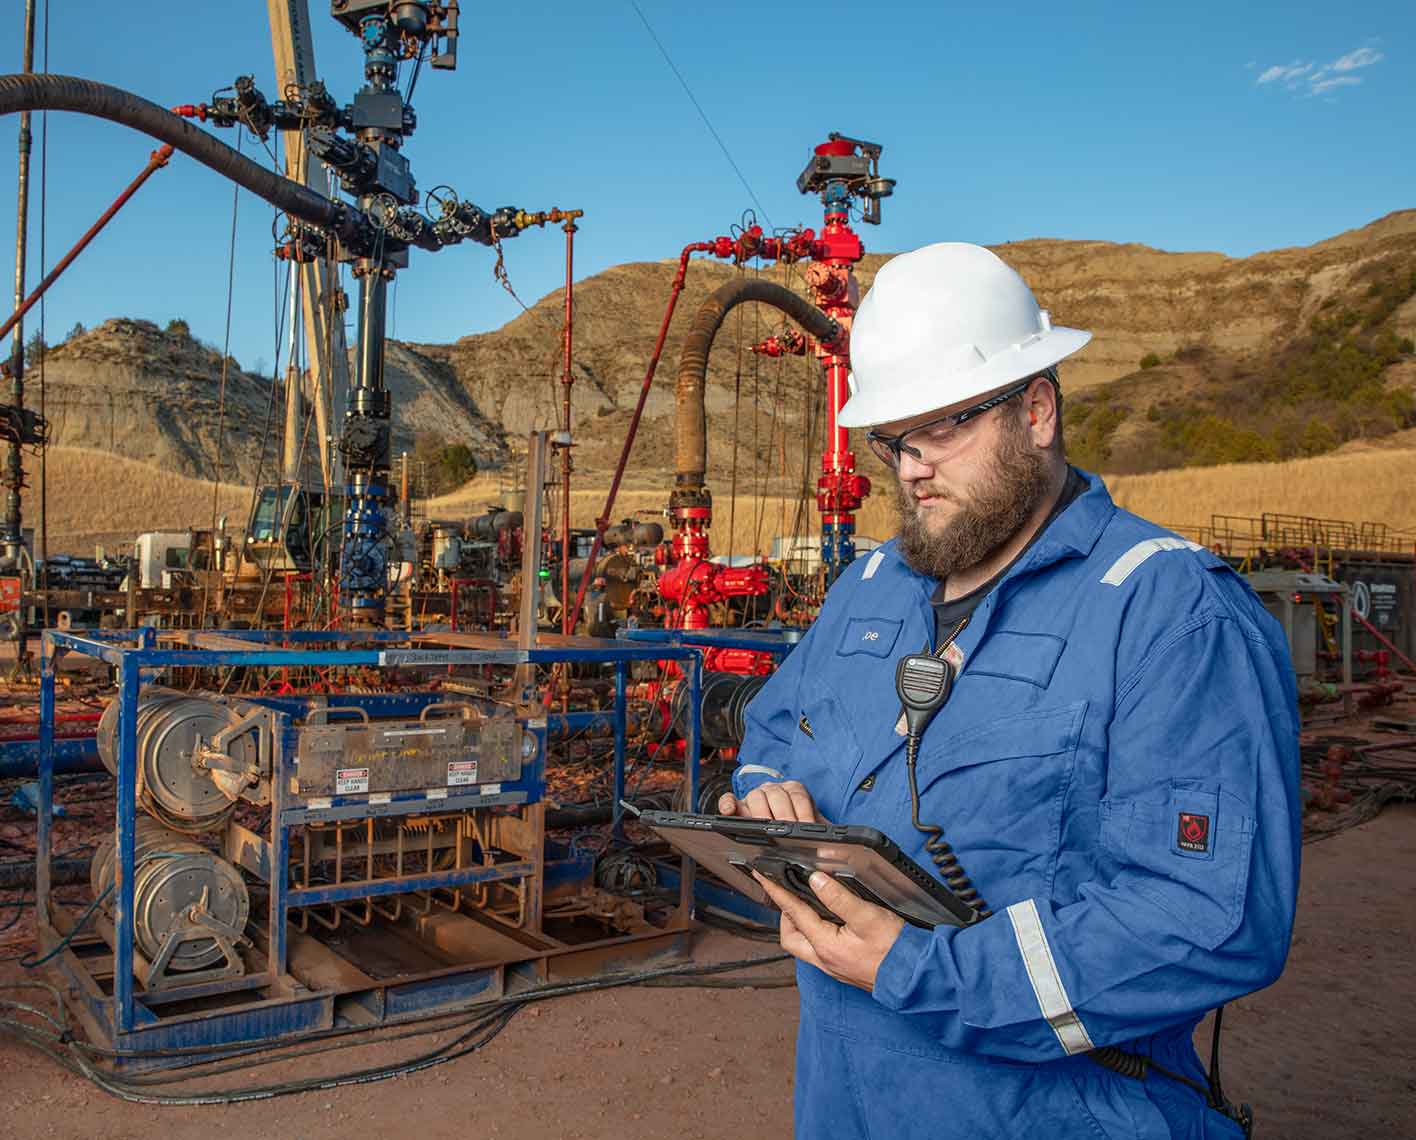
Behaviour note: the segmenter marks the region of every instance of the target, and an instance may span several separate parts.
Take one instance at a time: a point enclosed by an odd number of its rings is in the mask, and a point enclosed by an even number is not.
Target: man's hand
[[[811,823],[827,822],[819,814],[810,793],[799,781],[771,782],[760,785],[742,799],[730,794],[721,795],[718,804],[719,815]]]
[[[841,981],[871,992],[880,966],[904,926],[904,920],[886,909],[864,901],[822,871],[813,872],[808,884],[819,900],[846,923],[840,927],[819,917],[806,902],[754,872],[754,876],[781,912],[780,943],[785,951]]]

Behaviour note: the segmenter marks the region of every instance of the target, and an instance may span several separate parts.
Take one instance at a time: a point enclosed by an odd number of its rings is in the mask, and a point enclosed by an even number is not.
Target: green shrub
[[[1275,460],[1324,454],[1355,438],[1380,437],[1416,424],[1416,395],[1403,389],[1388,389],[1384,376],[1390,365],[1416,351],[1412,337],[1400,335],[1391,327],[1394,313],[1416,295],[1416,266],[1395,256],[1367,267],[1341,291],[1324,299],[1306,327],[1265,352],[1239,359],[1195,341],[1177,347],[1172,359],[1191,366],[1202,382],[1196,394],[1180,394],[1153,380],[1143,382],[1155,395],[1118,446],[1115,435],[1129,412],[1104,393],[1084,393],[1068,401],[1064,418],[1069,452],[1081,465],[1121,473],[1172,467]],[[1163,363],[1157,353],[1148,353],[1139,364],[1144,371]]]
[[[1112,454],[1111,441],[1116,429],[1127,419],[1127,410],[1112,406],[1105,396],[1089,400],[1084,396],[1068,400],[1064,408],[1064,432],[1069,458],[1084,468],[1095,470],[1103,467]]]
[[[1304,429],[1298,447],[1304,456],[1314,456],[1332,450],[1339,445],[1336,433],[1328,423],[1316,417],[1310,417]]]
[[[425,474],[426,485],[423,493],[434,496],[452,491],[475,478],[479,468],[473,452],[465,443],[449,443],[439,435],[423,434],[415,438],[414,458]]]

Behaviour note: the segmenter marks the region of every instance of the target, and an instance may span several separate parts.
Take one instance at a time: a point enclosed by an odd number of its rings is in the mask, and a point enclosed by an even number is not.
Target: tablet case
[[[822,917],[839,924],[842,920],[826,909],[806,882],[816,869],[830,874],[858,896],[888,909],[914,925],[924,928],[942,925],[968,926],[980,919],[977,911],[907,856],[886,835],[871,827],[822,823],[802,823],[644,810],[637,819],[680,851],[747,896],[769,905],[773,905],[751,873],[752,869],[803,899]]]

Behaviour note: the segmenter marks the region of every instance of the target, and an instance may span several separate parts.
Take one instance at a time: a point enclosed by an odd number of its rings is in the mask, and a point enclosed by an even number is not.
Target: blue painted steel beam
[[[617,660],[689,660],[695,653],[685,646],[612,646],[590,648],[498,649],[493,650],[357,649],[303,649],[255,648],[251,650],[157,649],[124,648],[57,631],[45,631],[44,637],[54,646],[77,651],[118,666],[126,659],[136,660],[142,668],[242,666],[306,666],[343,667],[434,666],[450,664],[478,665],[571,662],[610,663]]]
[[[166,1004],[222,994],[265,988],[273,983],[274,978],[267,972],[211,981],[143,994],[137,999],[139,1015],[146,1009]]]
[[[114,961],[115,1027],[118,1033],[127,1033],[135,1025],[133,959],[135,935],[135,841],[137,782],[136,726],[139,702],[140,669],[133,659],[139,654],[124,654],[120,660],[117,787],[116,791],[117,831],[113,925],[115,933]]]
[[[357,708],[375,715],[392,717],[417,715],[430,704],[447,702],[450,698],[448,693],[437,691],[380,694],[336,693],[315,697],[294,695],[288,696],[255,695],[243,696],[243,700],[279,711],[298,718],[303,718],[316,709],[322,707],[332,711]],[[470,696],[457,698],[470,704],[490,706],[494,703]]]
[[[314,808],[306,806],[286,808],[277,817],[282,827],[298,826],[303,824],[442,812],[460,811],[478,807],[518,805],[540,797],[540,791],[523,778],[520,782],[503,782],[503,793],[450,796],[444,799],[429,799],[425,793],[415,793],[381,803],[371,803],[367,798],[359,799],[349,797],[328,807]]]
[[[694,630],[672,629],[635,629],[618,631],[617,638],[624,641],[651,643],[666,647],[733,648],[763,651],[786,655],[804,636],[803,630]]]
[[[161,1020],[137,1027],[136,1031],[114,1035],[113,1045],[115,1049],[148,1052],[204,1046],[279,1045],[283,1037],[331,1027],[333,1023],[333,994],[322,993],[211,1012],[204,1016]],[[117,1061],[118,1068],[133,1071],[171,1066],[171,1059],[140,1058]]]
[[[98,754],[95,737],[74,737],[54,740],[51,773],[56,774],[103,771],[103,766]],[[40,760],[44,745],[40,739],[0,741],[0,778],[20,777],[25,778],[40,776]]]
[[[623,830],[623,810],[621,803],[625,796],[627,727],[626,700],[627,662],[616,662],[614,723],[615,741],[612,802],[613,836],[620,837]]]
[[[51,921],[50,898],[52,846],[51,833],[53,814],[53,778],[57,758],[54,735],[56,708],[56,679],[53,659],[46,648],[41,658],[39,783],[37,811],[36,856],[37,932],[48,928]],[[38,948],[42,954],[48,950],[42,943]]]
[[[609,728],[613,725],[614,713],[609,710],[590,710],[586,711],[547,714],[547,732],[553,739],[596,728]]]
[[[781,913],[774,908],[757,902],[744,894],[715,880],[708,880],[696,875],[694,885],[695,905],[708,906],[747,921],[773,929],[778,927]],[[657,860],[654,865],[656,875],[660,884],[670,890],[680,885],[681,876],[677,865]]]
[[[386,1016],[391,1019],[427,1013],[443,1007],[462,1005],[483,996],[490,997],[489,991],[498,983],[501,968],[491,967],[387,987],[385,994]]]
[[[695,652],[688,664],[689,681],[688,728],[685,741],[685,761],[687,792],[687,802],[690,811],[696,810],[699,799],[699,762],[701,743],[701,726],[703,657]],[[682,862],[682,882],[680,890],[680,904],[686,912],[691,911],[694,893],[695,863],[686,857]]]
[[[439,888],[452,888],[476,883],[521,878],[535,873],[535,864],[529,860],[492,866],[448,870],[394,879],[369,881],[358,883],[292,889],[285,893],[287,904],[290,908],[360,900],[367,898]]]

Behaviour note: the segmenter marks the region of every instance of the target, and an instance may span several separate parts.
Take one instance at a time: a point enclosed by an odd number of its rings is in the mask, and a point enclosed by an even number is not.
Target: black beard
[[[972,490],[970,500],[962,505],[941,533],[927,529],[922,511],[910,490],[897,480],[896,488],[901,520],[898,548],[905,562],[918,573],[941,580],[984,562],[1020,532],[1050,490],[1050,472],[1045,454],[1030,447],[1021,425],[1006,425],[1000,444],[985,473]]]

